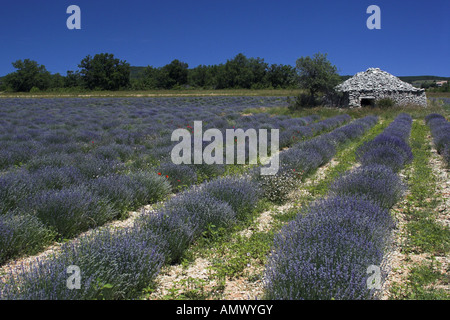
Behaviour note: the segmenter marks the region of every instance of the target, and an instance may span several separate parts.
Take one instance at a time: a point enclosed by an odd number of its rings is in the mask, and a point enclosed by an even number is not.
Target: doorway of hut
[[[360,106],[362,107],[371,107],[371,108],[375,107],[375,98],[373,97],[365,97],[361,98]]]

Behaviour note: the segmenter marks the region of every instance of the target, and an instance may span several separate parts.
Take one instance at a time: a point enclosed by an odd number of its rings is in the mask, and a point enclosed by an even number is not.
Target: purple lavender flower
[[[393,223],[388,211],[377,206],[373,202],[354,197],[333,197],[328,199],[318,200],[308,208],[298,214],[297,218],[284,227],[280,233],[275,237],[273,250],[268,260],[265,276],[266,299],[326,299],[365,299],[370,298],[372,293],[366,286],[367,276],[366,271],[369,265],[380,265],[388,242]]]

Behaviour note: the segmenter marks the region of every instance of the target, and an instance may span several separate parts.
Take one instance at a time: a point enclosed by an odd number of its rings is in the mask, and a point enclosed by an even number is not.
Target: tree
[[[250,88],[258,87],[259,88],[264,88],[268,87],[267,79],[266,76],[268,69],[268,65],[264,60],[264,59],[257,57],[259,58],[249,58],[248,61],[248,67],[250,71],[251,75],[250,84]]]
[[[289,65],[282,65],[272,64],[268,70],[266,77],[270,85],[274,88],[281,88],[285,89],[288,88],[292,88],[298,85],[298,79],[295,68]]]
[[[166,82],[163,86],[167,89],[173,88],[175,86],[179,86],[186,85],[188,80],[188,64],[175,59],[169,64],[165,65],[162,69],[163,74],[166,78]]]
[[[142,78],[140,79],[139,80],[139,88],[142,90],[150,89],[154,89],[158,88],[157,74],[159,70],[149,65],[144,70],[142,74]]]
[[[210,67],[204,65],[200,65],[192,69],[188,70],[188,82],[190,86],[204,88],[207,86],[208,78],[208,69],[210,69]]]
[[[58,73],[57,73],[50,75],[50,88],[63,88],[65,84],[65,77]]]
[[[17,69],[16,71],[5,76],[4,80],[5,86],[17,92],[28,92],[34,87],[40,90],[45,90],[49,88],[51,83],[51,77],[50,72],[47,71],[44,65],[40,65],[35,61],[28,59],[22,60],[18,60],[12,63],[13,67]]]
[[[100,54],[96,54],[93,58],[89,55],[81,61],[81,63],[77,66],[81,69],[80,73],[85,87],[89,89],[116,90],[123,88],[128,87],[130,83],[130,64],[124,61],[114,58],[114,54],[102,53]]]
[[[81,75],[79,71],[75,71],[68,70],[67,73],[66,77],[64,79],[64,87],[67,88],[81,87],[83,85],[83,81]]]
[[[327,59],[327,54],[316,53],[312,58],[308,56],[299,58],[296,62],[296,69],[299,79],[300,88],[307,90],[309,93],[309,97],[302,96],[297,99],[298,102],[306,102],[310,104],[316,104],[317,94],[319,93],[328,94],[333,91],[335,86],[340,83],[340,77],[337,72],[337,68]]]

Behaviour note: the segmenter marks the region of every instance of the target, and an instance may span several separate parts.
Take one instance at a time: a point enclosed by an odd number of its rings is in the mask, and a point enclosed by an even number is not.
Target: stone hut
[[[424,88],[417,88],[408,83],[402,81],[398,78],[378,68],[370,68],[363,72],[359,72],[351,78],[338,85],[335,89],[343,94],[342,101],[342,105],[350,107],[373,106],[378,99],[389,98],[396,102],[398,105],[415,104],[427,107],[427,100]]]

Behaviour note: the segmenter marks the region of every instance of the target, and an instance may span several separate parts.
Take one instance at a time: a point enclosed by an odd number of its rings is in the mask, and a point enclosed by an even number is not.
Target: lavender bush
[[[190,165],[180,164],[178,165],[171,162],[167,162],[159,166],[156,170],[160,175],[167,178],[170,183],[172,187],[172,192],[177,192],[182,190],[192,185],[197,183],[197,179],[198,179],[196,171],[194,168],[194,165]]]
[[[331,184],[329,189],[330,194],[345,196],[361,196],[366,197],[384,208],[390,208],[401,199],[406,189],[406,187],[399,176],[394,173],[390,168],[382,165],[368,165],[366,166],[362,166],[350,172],[345,173]]]
[[[245,220],[253,210],[261,197],[261,194],[257,184],[248,177],[229,177],[218,178],[206,183],[201,186],[204,191],[211,196],[221,201],[228,203],[234,211],[238,220]]]
[[[24,204],[20,210],[31,213],[43,221],[46,226],[50,227],[64,237],[72,237],[91,228],[99,226],[117,217],[118,213],[107,200],[89,191],[86,187],[79,186],[57,190],[48,190],[37,194]]]
[[[280,233],[275,237],[273,250],[268,261],[265,276],[266,299],[311,299],[315,300],[366,299],[371,297],[373,293],[367,287],[367,268],[371,265],[380,265],[389,239],[390,232],[393,226],[393,221],[388,211],[379,207],[372,202],[355,197],[334,197],[317,201],[308,208],[298,214],[297,218],[284,227]]]
[[[158,273],[164,259],[157,244],[159,240],[149,234],[136,229],[127,229],[115,230],[106,229],[81,237],[77,244],[71,243],[63,246],[60,253],[43,261],[36,261],[28,267],[24,266],[21,272],[14,274],[7,275],[5,283],[0,284],[0,299],[15,300],[63,300],[124,299],[133,298],[152,282]],[[79,266],[81,273],[81,284],[80,289],[68,289],[67,284],[68,275],[67,268],[72,265]]]
[[[450,158],[449,154],[450,150],[450,123],[442,115],[438,114],[429,114],[425,119],[426,122],[430,129],[433,140],[433,143],[437,151],[441,155],[448,166],[450,165]]]
[[[396,172],[398,172],[406,164],[412,162],[413,155],[410,147],[404,140],[396,136],[389,135],[384,132],[374,139],[366,143],[357,150],[357,160],[361,162],[362,165],[375,164],[382,164],[388,166]]]
[[[90,180],[88,184],[90,191],[108,200],[114,208],[118,210],[119,214],[123,214],[129,210],[131,210],[142,204],[138,202],[135,196],[135,191],[139,186],[137,182],[133,180],[130,176],[122,174],[111,174],[111,175],[99,177],[95,179]]]
[[[154,203],[162,200],[166,198],[171,192],[171,188],[170,184],[165,177],[160,176],[156,173],[147,171],[139,171],[128,174],[129,178],[133,181],[134,185],[134,196],[135,202],[142,205]]]
[[[158,240],[158,244],[165,258],[165,263],[171,263],[178,262],[185,251],[194,240],[196,226],[188,219],[186,218],[193,214],[184,208],[163,208],[155,213],[151,212],[145,212],[136,220],[135,227],[145,231],[156,236]]]
[[[295,147],[281,153],[279,158],[282,165],[286,167],[299,174],[307,175],[324,163],[323,157],[319,150],[315,148],[310,148],[306,145]]]
[[[30,174],[25,170],[19,170],[15,172],[9,172],[4,174],[0,176],[0,214],[8,212],[10,210],[14,210],[21,202],[30,197],[33,193],[32,183],[30,183],[31,179]]]
[[[6,262],[8,259],[16,257],[23,254],[33,254],[37,252],[52,241],[55,235],[36,217],[32,215],[15,212],[8,212],[4,214],[0,214],[0,265]]]
[[[228,203],[216,199],[205,192],[196,188],[195,189],[184,192],[173,198],[167,201],[164,207],[169,210],[175,210],[179,208],[184,208],[183,213],[189,214],[186,216],[179,216],[182,220],[192,226],[194,237],[197,237],[208,231],[208,228],[213,229],[229,227],[235,223],[236,219],[236,214]]]
[[[30,182],[35,190],[56,189],[60,189],[74,185],[78,185],[83,183],[84,181],[80,171],[76,168],[71,166],[61,167],[55,167],[47,166],[38,169],[30,174]]]

